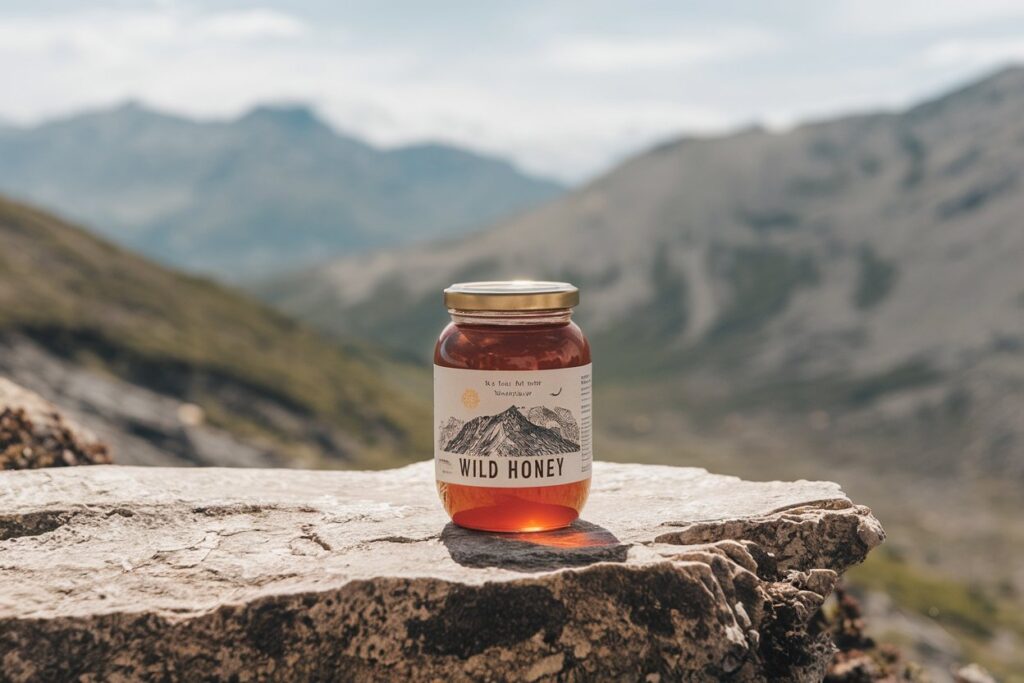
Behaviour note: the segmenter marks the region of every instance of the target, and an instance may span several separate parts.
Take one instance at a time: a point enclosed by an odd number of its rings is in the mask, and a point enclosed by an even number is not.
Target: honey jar
[[[526,281],[456,283],[444,290],[444,301],[452,320],[441,333],[434,352],[434,424],[435,468],[438,490],[445,509],[456,524],[467,528],[503,532],[541,531],[565,527],[578,517],[589,493],[592,462],[591,354],[589,344],[581,329],[571,320],[572,310],[579,302],[579,290],[569,283]]]

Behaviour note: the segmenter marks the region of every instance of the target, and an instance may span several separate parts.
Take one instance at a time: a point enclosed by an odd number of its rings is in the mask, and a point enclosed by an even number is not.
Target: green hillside
[[[239,293],[198,278],[183,276],[125,251],[33,207],[0,198],[0,337],[28,340],[75,367],[84,367],[202,407],[209,422],[244,442],[254,442],[281,455],[283,460],[317,465],[374,464],[427,456],[427,406],[405,389],[382,379],[395,376],[394,363],[368,348],[338,345]]]

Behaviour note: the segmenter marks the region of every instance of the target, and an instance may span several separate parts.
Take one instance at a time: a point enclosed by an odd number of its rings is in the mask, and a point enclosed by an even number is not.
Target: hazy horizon
[[[526,171],[574,183],[596,176],[622,159],[666,138],[694,134],[715,134],[755,124],[775,128],[846,113],[902,107],[1024,58],[1024,5],[993,0],[966,5],[951,2],[921,3],[839,2],[826,7],[806,2],[766,3],[752,8],[726,3],[631,3],[627,14],[618,3],[518,3],[513,6],[451,2],[429,8],[405,1],[382,8],[372,3],[266,2],[256,5],[228,1],[123,3],[91,8],[63,0],[47,0],[28,7],[0,7],[0,84],[16,96],[0,102],[0,121],[25,125],[133,100],[154,109],[195,118],[233,118],[261,103],[308,103],[336,129],[384,147],[429,141],[455,144],[511,160]]]

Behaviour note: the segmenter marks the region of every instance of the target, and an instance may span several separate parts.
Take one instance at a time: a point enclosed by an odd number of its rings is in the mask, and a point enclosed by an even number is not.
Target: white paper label
[[[590,478],[592,461],[591,369],[589,365],[555,370],[509,371],[467,370],[434,366],[434,433],[436,478],[440,481],[465,485],[510,488],[545,486],[576,482]]]

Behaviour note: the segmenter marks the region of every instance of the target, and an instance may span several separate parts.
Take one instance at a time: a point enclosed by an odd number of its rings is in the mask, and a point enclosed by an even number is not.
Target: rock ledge
[[[884,533],[868,509],[853,505],[835,484],[824,482],[747,482],[690,468],[598,464],[585,521],[551,534],[509,535],[472,533],[449,524],[437,501],[429,462],[391,471],[367,472],[137,468],[108,466],[0,473],[0,680],[228,679],[435,680],[821,680],[833,650],[827,635],[818,631],[813,616],[841,573],[882,541]]]

